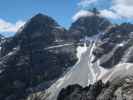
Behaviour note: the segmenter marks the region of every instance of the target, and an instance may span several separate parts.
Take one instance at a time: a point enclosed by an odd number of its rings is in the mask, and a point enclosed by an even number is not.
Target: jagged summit
[[[48,18],[48,16],[41,13],[38,13],[32,17],[42,17],[47,16]]]
[[[53,27],[58,26],[57,22],[55,20],[48,16],[40,13],[38,14],[37,14],[34,16],[26,23],[21,31],[18,32],[21,33],[26,31],[26,33],[31,33],[39,31],[41,32],[45,30],[47,29],[45,28],[49,28]]]
[[[54,19],[46,15],[40,13],[36,15],[31,18],[23,27],[22,29],[21,27],[21,31],[18,31],[16,35],[13,37],[13,41],[15,41],[15,43],[20,43],[18,44],[23,45],[25,42],[25,44],[29,44],[35,41],[36,41],[36,44],[37,42],[39,47],[39,45],[43,45],[42,47],[47,45],[51,45],[53,42],[54,41],[62,40],[66,34],[65,35],[66,31],[65,28],[61,27]]]
[[[72,37],[82,38],[86,36],[90,37],[91,36],[95,35],[101,32],[104,32],[108,27],[112,25],[110,21],[107,19],[103,17],[96,15],[98,14],[94,14],[91,16],[84,16],[79,18],[74,22],[72,24],[69,30],[69,32],[74,36]]]
[[[40,13],[39,13],[37,14],[28,20],[24,26],[19,29],[16,35],[20,35],[18,34],[22,33],[20,34],[25,33],[30,34],[36,32],[41,31],[39,32],[46,31],[47,28],[51,28],[59,26],[59,24],[52,18],[47,15]]]
[[[35,22],[39,24],[46,24],[57,25],[56,21],[50,17],[41,13],[39,13],[37,14],[31,18],[29,22],[32,23],[30,22]]]

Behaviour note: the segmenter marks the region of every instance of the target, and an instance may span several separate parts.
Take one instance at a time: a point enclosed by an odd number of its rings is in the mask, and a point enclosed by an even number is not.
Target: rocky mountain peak
[[[53,44],[55,40],[56,41],[60,41],[66,39],[65,36],[66,38],[66,32],[65,28],[61,27],[55,20],[50,17],[46,15],[44,15],[40,13],[36,15],[31,18],[14,36],[6,41],[7,42],[3,44],[2,52],[1,55],[4,56],[6,54],[15,47],[18,46],[19,46],[25,49],[25,48],[29,48],[29,46],[35,49],[41,48],[41,49],[45,47],[45,46],[49,46]]]
[[[52,28],[56,26],[59,26],[55,20],[50,17],[46,15],[44,15],[40,13],[36,15],[31,18],[24,26],[22,30],[23,31],[17,32],[20,33],[25,33],[29,34],[27,33],[31,34],[39,32],[43,33],[45,31],[46,32],[50,30],[52,30],[49,28]],[[48,27],[49,29],[49,30],[47,29]]]
[[[37,14],[30,19],[29,23],[34,23],[35,22],[39,24],[44,24],[53,25],[57,25],[57,24],[54,19],[46,15],[39,13]]]
[[[72,23],[71,28],[70,26],[69,32],[73,35],[75,36],[73,37],[82,38],[86,36],[88,37],[98,34],[100,32],[101,32],[108,28],[111,24],[111,22],[105,18],[102,17],[97,15],[98,14],[94,14],[90,16],[84,16],[79,18],[79,19]]]

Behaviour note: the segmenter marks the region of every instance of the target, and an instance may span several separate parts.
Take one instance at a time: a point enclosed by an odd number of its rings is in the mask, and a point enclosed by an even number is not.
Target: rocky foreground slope
[[[114,67],[118,67],[116,69],[110,77],[109,81],[105,83],[104,83],[100,80],[97,82],[95,84],[84,87],[83,87],[79,85],[71,85],[66,88],[61,90],[58,96],[58,99],[56,100],[132,100],[133,98],[133,75],[132,77],[133,71],[133,64],[122,64]],[[129,68],[127,71],[126,66],[130,67]]]

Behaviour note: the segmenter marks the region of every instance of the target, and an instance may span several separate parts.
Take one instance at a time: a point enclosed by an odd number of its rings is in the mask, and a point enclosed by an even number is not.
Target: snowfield
[[[105,62],[110,59],[116,50],[117,49],[120,47],[122,47],[126,44],[124,43],[122,43],[115,46],[112,51],[107,54],[102,56],[101,59],[98,60],[94,63],[91,62],[94,60],[93,50],[96,48],[96,44],[98,41],[99,35],[98,35],[91,38],[86,38],[85,41],[87,41],[89,41],[89,45],[87,48],[86,42],[84,44],[84,46],[78,46],[77,49],[77,56],[79,60],[77,62],[64,76],[59,79],[48,89],[47,89],[46,93],[51,94],[48,98],[47,100],[56,100],[58,94],[62,88],[66,88],[68,85],[77,84],[78,84],[84,87],[94,83],[99,80],[102,80],[105,84],[108,81],[110,81],[120,76],[121,78],[126,76],[127,75],[133,74],[133,64],[127,63],[121,63],[117,65],[112,68],[108,69],[106,69],[100,66],[101,61],[102,63]],[[62,46],[58,46],[54,47],[51,47],[47,49],[57,48],[55,47],[60,47]],[[127,59],[126,54],[124,58],[123,56],[123,60],[127,60],[126,57]],[[128,52],[129,54],[131,50],[128,50]]]

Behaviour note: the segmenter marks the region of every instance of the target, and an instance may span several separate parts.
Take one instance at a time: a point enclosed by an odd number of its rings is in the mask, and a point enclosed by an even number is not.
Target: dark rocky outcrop
[[[84,88],[78,85],[73,85],[66,87],[68,88],[62,89],[62,90],[58,96],[58,99],[56,100],[132,100],[133,98],[133,94],[132,96],[133,90],[132,92],[133,86],[133,77],[131,76],[127,76],[129,77],[121,78],[121,79],[117,77],[118,78],[110,82],[108,82],[105,84],[100,81],[99,81],[94,84]]]
[[[60,26],[51,18],[45,15],[39,14],[32,18],[12,37],[6,39],[1,45],[1,49],[0,68],[0,100],[20,100],[20,99],[25,97],[27,95],[26,94],[41,90],[41,89],[45,90],[47,88],[57,79],[70,67],[75,64],[77,60],[76,53],[76,46],[70,41],[68,41],[66,33],[67,33],[65,29]],[[39,89],[34,89],[34,86],[35,87],[41,83],[44,83],[43,87],[37,88]]]
[[[91,85],[88,87],[84,87],[84,88],[79,85],[71,85],[66,88],[61,90],[57,99],[58,100],[96,100],[96,98],[100,92],[101,92],[105,85],[101,82],[103,81],[99,81],[93,85]]]

